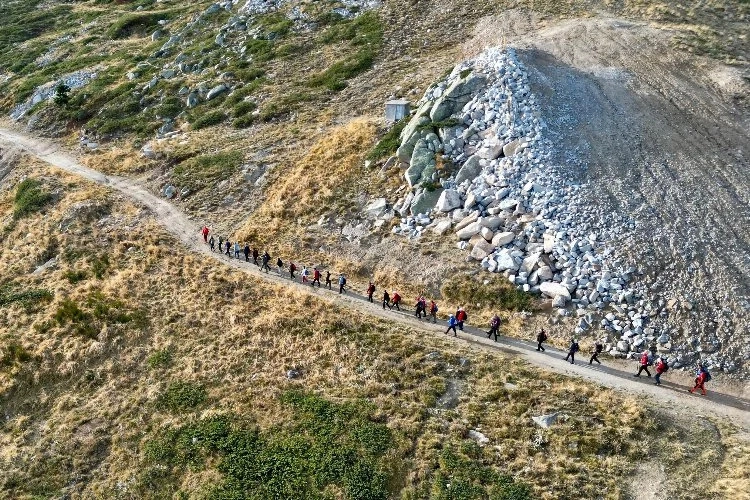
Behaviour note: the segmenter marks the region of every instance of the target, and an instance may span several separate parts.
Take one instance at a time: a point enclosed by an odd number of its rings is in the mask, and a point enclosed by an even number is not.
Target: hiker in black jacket
[[[596,340],[595,343],[589,363],[590,365],[595,361],[599,364],[601,364],[600,359],[599,361],[598,356],[603,350],[603,346],[599,340]]]
[[[382,305],[385,310],[386,306],[390,309],[392,308],[390,304],[390,296],[386,289],[385,291],[384,289],[383,296],[383,300]]]
[[[571,342],[568,353],[565,358],[566,362],[570,357],[570,363],[574,365],[574,359],[575,353],[579,351],[579,345],[576,339],[571,339]]]
[[[547,336],[544,329],[541,329],[538,334],[537,336],[537,340],[538,344],[537,351],[545,352],[545,349],[542,344],[547,340]]]

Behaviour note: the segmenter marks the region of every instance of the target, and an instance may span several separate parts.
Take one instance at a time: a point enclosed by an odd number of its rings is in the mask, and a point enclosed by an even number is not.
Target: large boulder
[[[506,245],[512,242],[515,238],[515,234],[512,232],[502,232],[494,235],[492,242],[496,247],[501,247]]]
[[[540,285],[540,292],[552,298],[563,297],[567,301],[571,299],[570,291],[563,285],[559,283],[551,282],[545,282]]]
[[[482,168],[479,163],[479,157],[475,155],[469,158],[460,169],[457,174],[455,180],[456,184],[459,185],[466,180],[472,181],[474,179],[481,173]]]
[[[475,74],[471,73],[466,77],[455,82],[445,90],[445,91],[435,102],[430,112],[430,119],[434,122],[440,122],[448,118],[455,113],[459,112],[474,96],[485,87],[487,80],[483,75]]]
[[[442,189],[429,190],[425,189],[422,192],[415,196],[411,204],[410,210],[413,215],[428,213],[434,208],[443,191]]]
[[[439,211],[444,212],[449,212],[461,206],[461,198],[459,193],[454,189],[448,189],[443,191],[437,203],[436,207]]]
[[[420,139],[416,144],[412,155],[409,168],[405,171],[405,177],[410,187],[417,185],[424,181],[430,181],[432,174],[435,170],[436,165],[435,154],[428,146],[428,144],[424,139]]]
[[[479,221],[475,221],[460,229],[456,233],[457,237],[462,240],[467,240],[473,236],[479,234],[482,228],[482,227]]]
[[[387,200],[384,198],[379,198],[370,202],[365,209],[366,213],[371,216],[376,217],[386,211],[387,205]]]
[[[219,84],[211,89],[206,96],[206,100],[210,101],[211,100],[217,97],[222,94],[228,90],[227,86],[223,84]]]
[[[495,257],[495,260],[497,264],[496,268],[499,273],[506,270],[516,270],[518,266],[509,249],[505,249],[498,252]]]

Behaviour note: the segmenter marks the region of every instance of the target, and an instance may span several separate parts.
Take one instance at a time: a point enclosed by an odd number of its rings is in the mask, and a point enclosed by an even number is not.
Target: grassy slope
[[[508,487],[502,475],[511,474],[543,498],[624,494],[622,481],[636,459],[667,446],[669,437],[636,400],[575,380],[538,371],[502,355],[462,347],[443,338],[425,337],[392,324],[351,314],[321,300],[257,282],[248,277],[187,255],[137,208],[90,185],[35,163],[18,167],[3,184],[0,217],[6,227],[13,219],[15,184],[31,171],[53,198],[38,211],[22,217],[4,233],[0,263],[7,290],[48,290],[53,298],[41,301],[19,299],[0,307],[1,393],[4,417],[0,435],[0,489],[9,497],[55,496],[65,493],[126,498],[180,494],[195,497],[252,490],[254,482],[286,485],[274,472],[304,456],[314,471],[324,463],[344,463],[321,452],[333,438],[343,447],[363,431],[369,438],[345,462],[378,471],[389,494],[409,498],[480,498]],[[683,459],[674,461],[675,472],[697,460],[688,450],[707,439],[688,426],[678,428]],[[334,497],[376,486],[332,473],[323,490]],[[547,432],[536,427],[529,417],[554,411],[564,413],[563,422]],[[265,459],[227,468],[249,445]],[[717,487],[732,488],[738,472],[728,461]],[[37,276],[28,273],[55,254],[59,265]],[[470,429],[480,429],[490,441],[480,448],[469,436]],[[726,455],[720,444],[716,452],[696,458],[714,464]],[[711,485],[716,476],[707,475],[697,479],[696,493]],[[449,388],[458,388],[454,409],[442,397]],[[330,428],[332,414],[350,424]],[[286,379],[289,369],[300,370],[300,379]]]

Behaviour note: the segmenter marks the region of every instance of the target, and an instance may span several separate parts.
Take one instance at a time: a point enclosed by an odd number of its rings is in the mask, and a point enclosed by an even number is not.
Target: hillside
[[[530,340],[542,326],[560,348],[576,335],[586,352],[597,338],[605,344],[604,363],[635,359],[648,347],[666,358],[675,375],[704,361],[720,387],[742,387],[748,378],[750,299],[749,73],[747,32],[750,3],[711,0],[689,8],[670,2],[341,1],[319,2],[38,1],[0,3],[0,128],[53,139],[89,167],[142,186],[221,236],[251,244],[289,262],[346,273],[352,289],[400,290],[409,308],[418,293],[439,301],[441,322],[459,305],[468,308],[472,325],[484,325],[497,311],[505,334]],[[250,275],[194,253],[173,227],[126,196],[57,170],[6,144],[0,150],[0,270],[0,398],[5,418],[0,437],[2,495],[14,498],[596,498],[740,498],[748,489],[747,430],[714,414],[696,419],[631,391],[629,395],[532,366],[513,355],[433,336],[412,325]],[[411,114],[396,124],[384,122],[384,103],[396,97],[411,103]],[[545,429],[530,418],[554,412],[559,420]]]

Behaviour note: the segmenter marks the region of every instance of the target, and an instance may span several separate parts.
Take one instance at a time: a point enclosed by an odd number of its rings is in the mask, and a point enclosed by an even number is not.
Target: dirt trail
[[[380,304],[371,304],[362,296],[350,292],[342,296],[333,291],[314,289],[289,280],[274,273],[262,273],[254,266],[247,265],[244,261],[224,258],[221,253],[213,253],[200,239],[199,224],[191,220],[175,206],[153,194],[136,182],[120,177],[103,174],[82,165],[72,156],[51,143],[16,131],[0,128],[0,144],[12,148],[19,148],[56,167],[103,185],[109,186],[151,210],[156,220],[175,236],[191,251],[219,261],[234,268],[270,282],[295,287],[340,305],[403,324],[413,330],[427,331],[432,333],[445,331],[442,322],[436,325],[418,320],[406,312],[400,313],[382,310]],[[707,398],[687,394],[685,386],[690,380],[684,375],[671,372],[664,376],[665,381],[661,387],[655,387],[649,378],[634,380],[632,373],[623,370],[624,365],[612,365],[590,366],[586,364],[572,365],[562,359],[564,353],[549,346],[545,353],[536,352],[535,344],[503,336],[498,344],[491,341],[478,329],[469,327],[454,341],[467,342],[484,349],[495,349],[518,356],[539,367],[569,376],[577,376],[632,395],[649,397],[657,400],[661,406],[683,409],[728,418],[738,426],[750,431],[750,400],[736,396],[711,390]],[[580,363],[584,363],[585,353],[581,353]],[[670,381],[676,378],[682,379],[676,384]],[[712,384],[712,389],[719,384]]]

